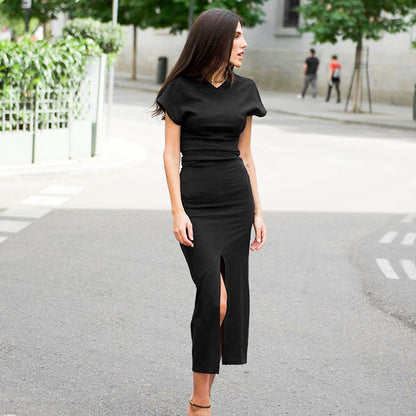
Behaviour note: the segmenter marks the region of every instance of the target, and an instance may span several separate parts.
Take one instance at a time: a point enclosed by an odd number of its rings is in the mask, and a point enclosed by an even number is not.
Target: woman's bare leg
[[[227,294],[226,289],[222,275],[223,274],[220,274],[221,284],[220,306],[220,319],[221,335],[220,340],[221,344],[220,355],[221,358],[222,348],[223,329],[222,324],[226,313],[227,307]],[[211,374],[210,377],[210,388],[209,390],[211,393],[211,389],[215,378],[215,374]]]
[[[193,383],[194,387],[193,392],[191,399],[193,403],[202,406],[210,406],[210,399],[209,395],[210,387],[210,378],[211,374],[205,373],[201,373],[193,372]],[[209,408],[205,409],[190,405],[189,403],[188,408],[188,416],[211,416],[211,409]]]
[[[195,403],[204,406],[210,404],[210,393],[213,382],[214,382],[215,374],[195,373],[194,371],[193,376],[194,389],[191,400]],[[220,303],[220,316],[221,338],[221,347],[222,345],[222,325],[227,309],[227,294],[222,275],[220,275],[221,286]],[[189,405],[188,408],[188,414],[198,416],[210,416],[211,414],[210,409],[202,409]]]

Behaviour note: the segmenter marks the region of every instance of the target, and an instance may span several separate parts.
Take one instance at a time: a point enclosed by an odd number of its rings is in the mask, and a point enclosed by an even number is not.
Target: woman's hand
[[[193,229],[192,224],[187,214],[183,211],[173,214],[173,231],[176,238],[183,245],[192,247],[194,246],[193,241]]]
[[[255,231],[255,239],[252,243],[250,247],[252,251],[261,249],[264,245],[266,241],[267,237],[267,234],[263,216],[262,214],[255,214],[253,223]]]

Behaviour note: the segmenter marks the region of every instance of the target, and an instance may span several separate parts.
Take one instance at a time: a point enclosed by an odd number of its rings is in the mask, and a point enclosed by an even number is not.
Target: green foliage
[[[116,56],[121,50],[126,42],[127,34],[126,29],[117,24],[114,27],[111,22],[106,23],[102,23],[91,18],[75,18],[67,22],[64,28],[63,32],[78,39],[91,39],[101,48],[102,52],[109,55],[109,63],[113,62]]]
[[[81,81],[86,63],[87,56],[100,52],[94,41],[67,37],[59,39],[55,44],[47,41],[31,41],[27,38],[17,43],[10,41],[0,42],[0,89],[5,90],[12,88],[19,88],[25,96],[29,96],[37,86],[57,88],[62,87],[77,88]]]
[[[30,14],[31,18],[35,18],[42,23],[49,21],[51,19],[56,18],[57,14],[64,9],[69,0],[44,0],[40,1],[32,0],[32,5]],[[23,21],[23,11],[21,8],[21,0],[8,0],[6,1],[0,2],[0,13],[8,16],[13,19],[19,18],[20,17]]]
[[[120,0],[119,5],[118,21],[122,24],[130,25],[134,25],[142,29],[151,28],[171,28],[172,33],[176,33],[188,29],[188,17],[190,0]],[[205,10],[216,7],[231,10],[235,12],[244,18],[246,26],[252,27],[263,22],[264,13],[261,7],[266,0],[253,0],[249,2],[241,0],[201,0],[195,2],[195,17]],[[79,0],[71,9],[71,15],[82,17],[90,16],[98,18],[103,21],[110,20],[112,12],[112,0]]]
[[[19,16],[15,16],[13,17],[0,13],[0,19],[1,25],[7,25],[13,31],[15,38],[22,37],[25,33],[25,25],[23,15]],[[31,18],[29,24],[29,33],[33,33],[34,30],[38,27],[40,23],[37,18]],[[1,10],[1,5],[0,8]]]
[[[73,18],[91,18],[105,22],[112,21],[112,6],[113,0],[79,0],[74,4],[69,2],[68,10]]]
[[[59,102],[59,109],[63,105],[72,111],[76,108],[77,103],[68,102],[68,89],[76,94],[80,87],[84,73],[87,57],[101,52],[95,42],[89,39],[77,39],[67,36],[59,39],[54,43],[46,41],[32,41],[26,37],[21,42],[6,41],[0,42],[0,114],[5,113],[7,122],[5,126],[0,125],[0,130],[30,130],[29,113],[34,111],[33,107],[34,97],[38,97],[44,87],[54,89],[48,96],[49,102],[39,103],[40,109],[50,110],[53,103]],[[43,118],[47,116],[40,111],[36,120],[38,128],[64,127],[62,126],[49,126]],[[62,119],[67,121],[68,114]]]
[[[298,29],[301,33],[306,32],[312,32],[314,36],[314,43],[321,43],[328,42],[335,43],[340,39],[345,40],[349,39],[360,45],[363,39],[379,40],[383,32],[394,33],[407,30],[408,27],[416,23],[414,12],[416,5],[416,0],[309,0],[298,8],[305,22],[303,26]]]

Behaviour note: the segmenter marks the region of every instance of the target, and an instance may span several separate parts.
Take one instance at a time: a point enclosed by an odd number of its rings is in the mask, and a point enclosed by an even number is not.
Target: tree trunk
[[[360,39],[356,47],[355,63],[354,76],[354,84],[353,88],[354,92],[353,97],[353,104],[352,113],[359,113],[361,110],[361,100],[360,100],[362,92],[362,80],[361,71],[362,49],[362,39]]]
[[[137,79],[137,26],[134,25],[133,28],[133,52],[132,57],[133,55],[132,68],[132,79],[135,80]]]
[[[49,19],[48,21],[44,22],[43,25],[43,35],[45,40],[49,40],[52,38],[51,23]]]

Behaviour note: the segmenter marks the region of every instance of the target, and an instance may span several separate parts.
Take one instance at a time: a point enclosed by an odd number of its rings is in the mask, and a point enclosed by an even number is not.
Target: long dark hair
[[[222,9],[215,8],[202,12],[192,25],[188,37],[181,54],[178,60],[159,91],[157,96],[158,98],[171,81],[179,75],[183,75],[197,78],[208,81],[213,74],[226,62],[225,77],[231,80],[231,84],[234,80],[233,65],[228,63],[231,54],[236,28],[239,21],[243,25],[243,19],[233,12]],[[156,102],[154,102],[155,109],[151,115],[158,116],[164,112]]]

